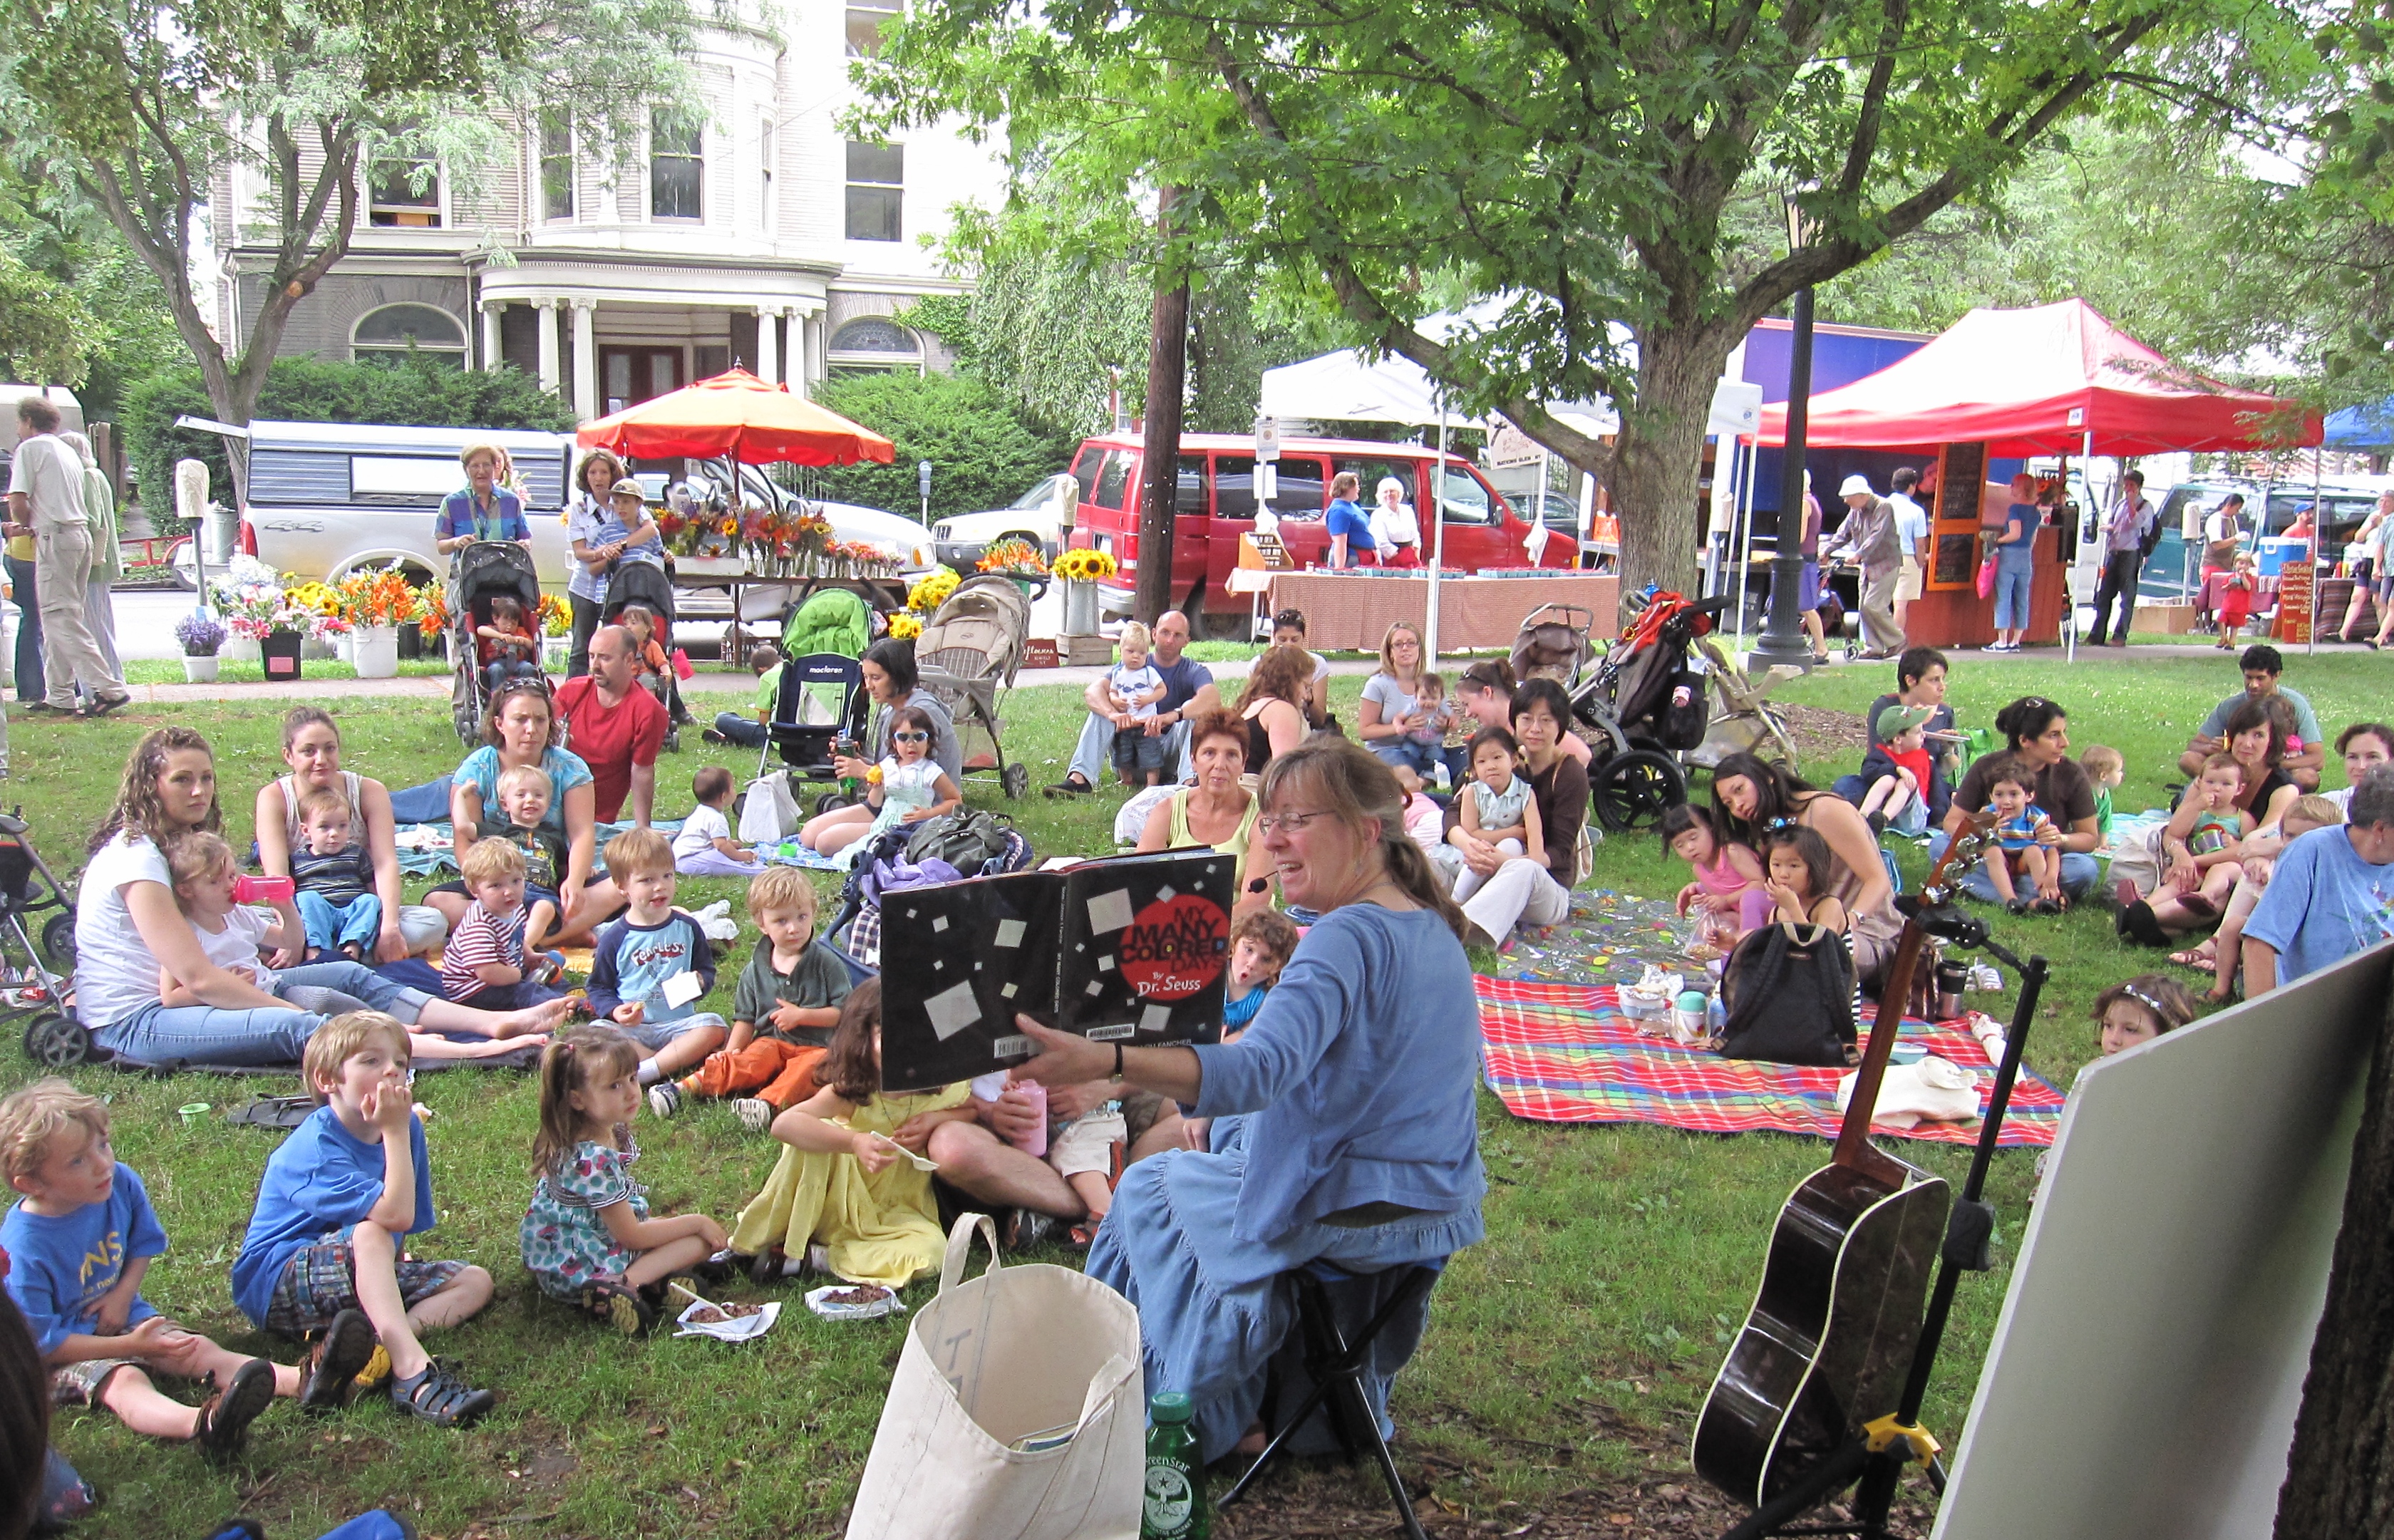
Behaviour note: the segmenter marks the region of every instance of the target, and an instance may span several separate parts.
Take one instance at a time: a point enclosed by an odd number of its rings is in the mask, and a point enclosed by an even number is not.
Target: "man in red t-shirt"
[[[655,793],[655,761],[669,726],[665,710],[634,678],[637,643],[626,629],[610,625],[594,635],[588,654],[590,674],[565,681],[555,696],[567,728],[566,747],[586,763],[593,778],[596,819],[603,823],[618,819],[628,796],[636,826],[646,828],[651,824]]]

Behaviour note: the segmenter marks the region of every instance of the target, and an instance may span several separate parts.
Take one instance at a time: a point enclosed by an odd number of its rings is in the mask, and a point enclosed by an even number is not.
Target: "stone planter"
[[[201,656],[185,654],[181,660],[188,682],[214,682],[218,679],[220,668],[220,657],[215,654]]]

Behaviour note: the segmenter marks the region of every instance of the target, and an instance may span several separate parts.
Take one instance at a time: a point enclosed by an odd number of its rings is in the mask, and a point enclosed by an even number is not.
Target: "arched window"
[[[834,375],[899,369],[920,371],[924,362],[921,342],[912,331],[884,317],[873,316],[855,319],[840,327],[830,339],[828,362]]]
[[[352,334],[352,361],[363,362],[390,362],[405,357],[412,346],[416,352],[462,369],[466,364],[466,333],[461,323],[447,312],[432,306],[406,303],[385,306],[361,318]]]

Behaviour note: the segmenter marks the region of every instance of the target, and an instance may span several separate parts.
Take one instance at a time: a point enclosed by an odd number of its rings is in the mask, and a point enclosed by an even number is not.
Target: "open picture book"
[[[891,1092],[921,1092],[1012,1066],[1035,1056],[1035,1046],[1016,1022],[1018,1012],[1059,1030],[1135,1046],[1216,1041],[1219,1035],[1238,860],[1207,849],[1090,860],[1060,871],[1030,871],[887,893],[882,904],[882,1088]]]

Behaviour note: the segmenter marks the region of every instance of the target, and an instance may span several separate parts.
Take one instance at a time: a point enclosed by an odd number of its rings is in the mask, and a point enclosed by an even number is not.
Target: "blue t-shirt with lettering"
[[[0,1221],[0,1244],[11,1260],[6,1289],[33,1331],[38,1349],[46,1356],[74,1335],[96,1335],[97,1309],[103,1296],[119,1282],[128,1260],[162,1255],[168,1242],[138,1175],[123,1163],[116,1164],[110,1198],[57,1218],[32,1214],[20,1201]],[[126,1328],[160,1313],[138,1296],[126,1316]]]

